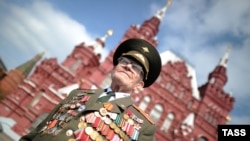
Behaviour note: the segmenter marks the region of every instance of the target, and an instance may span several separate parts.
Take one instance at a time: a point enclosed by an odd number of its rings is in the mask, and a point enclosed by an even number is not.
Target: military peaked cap
[[[126,40],[119,45],[116,50],[113,57],[113,65],[115,65],[115,67],[118,63],[118,58],[122,56],[125,56],[130,58],[137,62],[143,67],[144,75],[143,82],[144,80],[144,87],[147,87],[151,85],[156,80],[160,73],[162,64],[161,62],[161,58],[157,50],[153,45],[146,41],[142,39],[133,38],[131,39]]]

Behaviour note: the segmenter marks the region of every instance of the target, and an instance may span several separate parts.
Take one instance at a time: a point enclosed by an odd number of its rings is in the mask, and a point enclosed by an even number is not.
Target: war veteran
[[[153,141],[155,131],[156,127],[150,117],[142,110],[133,104],[130,96],[134,91],[151,85],[157,78],[161,69],[161,60],[158,52],[151,44],[141,39],[128,39],[120,44],[114,54],[113,61],[114,68],[111,72],[111,76],[112,82],[110,88],[105,89],[89,90],[76,89],[71,92],[68,97],[61,102],[56,107],[48,116],[44,121],[39,124],[37,128],[21,138],[20,141],[99,141],[105,140],[118,141]]]

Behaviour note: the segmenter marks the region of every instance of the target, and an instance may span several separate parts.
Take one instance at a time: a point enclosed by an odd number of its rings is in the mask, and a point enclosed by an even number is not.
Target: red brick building
[[[162,63],[162,70],[160,75],[154,84],[140,92],[133,94],[133,98],[134,102],[151,116],[157,126],[157,132],[155,136],[155,140],[160,141],[166,140],[185,141],[213,141],[217,140],[217,125],[227,123],[230,111],[232,110],[235,99],[222,89],[227,81],[226,69],[227,71],[227,62],[229,51],[227,51],[218,64],[215,64],[215,68],[208,76],[208,80],[201,87],[197,86],[196,76],[194,68],[181,58],[171,51],[166,51],[161,53]],[[0,116],[11,119],[17,122],[10,128],[20,136],[26,134],[40,122],[53,108],[58,103],[63,99],[70,90],[77,88],[104,88],[110,85],[110,77],[109,72],[113,67],[112,62],[113,50],[103,62],[100,62],[101,54],[104,47],[106,39],[112,34],[110,30],[102,38],[98,38],[92,43],[82,43],[76,46],[70,54],[65,59],[62,63],[59,63],[56,58],[45,58],[35,67],[33,72],[28,77],[27,72],[30,72],[35,63],[42,57],[41,54],[32,59],[28,62],[7,73],[0,83],[8,86],[0,88],[6,90],[6,98],[0,102]],[[168,3],[151,18],[143,22],[140,26],[136,25],[131,25],[117,45],[124,40],[135,37],[145,39],[157,47],[157,35],[161,21],[170,3]],[[12,84],[17,78],[22,80],[12,86]]]

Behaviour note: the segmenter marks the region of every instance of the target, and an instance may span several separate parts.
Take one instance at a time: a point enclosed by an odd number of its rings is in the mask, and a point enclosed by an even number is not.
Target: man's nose
[[[134,66],[130,63],[126,65],[125,65],[127,69],[128,67],[131,71],[133,67]]]

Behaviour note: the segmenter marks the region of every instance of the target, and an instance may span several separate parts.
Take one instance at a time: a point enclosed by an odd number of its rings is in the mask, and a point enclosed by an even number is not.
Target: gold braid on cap
[[[144,55],[137,51],[130,51],[126,53],[121,54],[123,55],[121,56],[131,56],[132,57],[141,63],[145,69],[146,70],[145,75],[145,80],[147,80],[149,69],[149,64],[147,59],[145,58],[147,57],[142,56]]]

